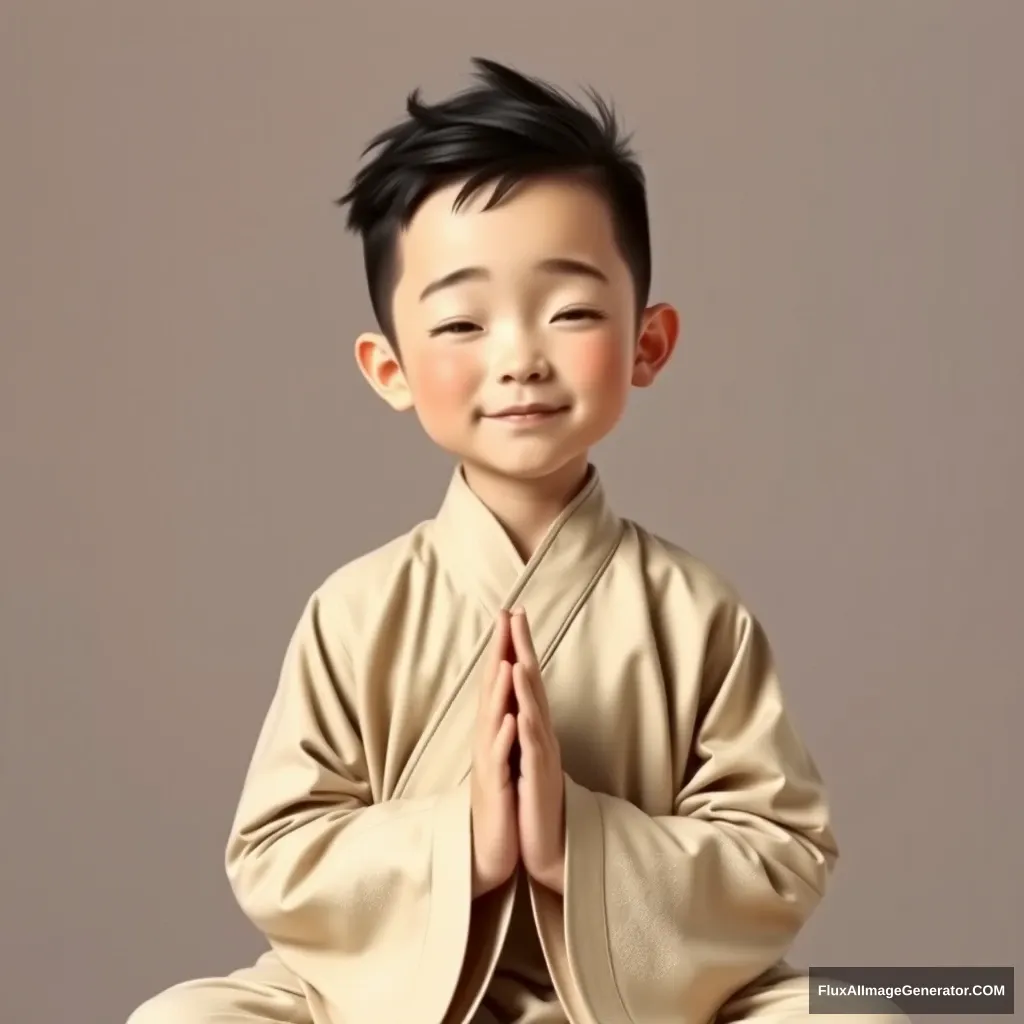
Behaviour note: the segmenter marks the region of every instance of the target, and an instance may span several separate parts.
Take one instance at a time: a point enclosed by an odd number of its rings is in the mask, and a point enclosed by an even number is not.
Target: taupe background
[[[11,1024],[117,1024],[150,993],[189,976],[231,971],[264,947],[232,903],[221,854],[245,768],[302,601],[332,568],[433,514],[451,468],[408,419],[391,415],[356,376],[350,342],[370,321],[359,251],[334,207],[369,136],[400,113],[406,91],[422,84],[432,99],[465,82],[469,56],[483,53],[574,87],[588,81],[616,100],[649,170],[658,298],[680,306],[685,332],[675,362],[654,391],[638,394],[624,427],[596,456],[619,510],[693,549],[737,582],[766,623],[778,648],[793,711],[831,786],[843,856],[832,893],[793,953],[804,964],[1021,964],[1021,631],[1024,332],[1024,5],[1012,2],[581,2],[285,3],[54,4],[6,3],[2,15],[2,303],[2,739],[0,1019]]]

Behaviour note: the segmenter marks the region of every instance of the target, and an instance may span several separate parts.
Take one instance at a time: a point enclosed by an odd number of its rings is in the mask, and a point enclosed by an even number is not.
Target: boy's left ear
[[[632,378],[632,385],[638,387],[650,387],[673,354],[679,334],[680,319],[677,311],[670,304],[662,303],[650,307],[644,311],[635,354]]]
[[[406,411],[413,407],[412,395],[400,362],[391,344],[383,334],[364,333],[356,340],[354,352],[357,364],[364,377],[376,393],[397,411]]]

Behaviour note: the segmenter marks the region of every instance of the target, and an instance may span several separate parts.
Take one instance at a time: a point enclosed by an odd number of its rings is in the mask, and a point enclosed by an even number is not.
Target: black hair
[[[372,307],[382,332],[396,345],[392,309],[393,291],[398,278],[398,238],[424,200],[444,186],[466,180],[454,203],[456,210],[484,185],[496,183],[485,209],[496,205],[518,184],[531,176],[564,172],[585,174],[608,201],[617,241],[633,278],[638,314],[647,303],[651,279],[650,237],[645,178],[610,105],[589,88],[594,113],[553,86],[487,59],[473,58],[478,85],[432,106],[423,102],[418,88],[407,97],[407,118],[375,136],[361,155],[379,150],[356,174],[347,193],[335,202],[340,206],[349,205],[347,228],[362,237],[365,268]]]

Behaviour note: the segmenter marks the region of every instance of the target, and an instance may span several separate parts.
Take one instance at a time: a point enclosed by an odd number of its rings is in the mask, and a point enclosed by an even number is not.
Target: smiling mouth
[[[550,419],[567,411],[569,406],[556,406],[535,404],[511,407],[498,413],[488,415],[486,418],[513,423],[522,423],[539,422]]]

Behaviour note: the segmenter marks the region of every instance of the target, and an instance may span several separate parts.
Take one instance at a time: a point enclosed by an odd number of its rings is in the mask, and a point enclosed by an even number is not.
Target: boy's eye
[[[439,326],[433,329],[429,332],[431,337],[435,337],[444,334],[464,334],[479,330],[477,325],[469,321],[454,321]]]
[[[434,328],[429,332],[429,336],[434,337],[445,335],[461,335],[475,332],[481,329],[476,323],[466,320],[447,322]],[[559,313],[552,319],[556,321],[563,320],[567,321],[600,320],[605,319],[604,315],[596,310],[585,308],[573,308]]]
[[[572,321],[589,319],[594,320],[599,320],[604,319],[603,315],[599,312],[595,310],[586,308],[576,308],[567,310],[561,312],[555,316],[554,320],[572,320]]]

